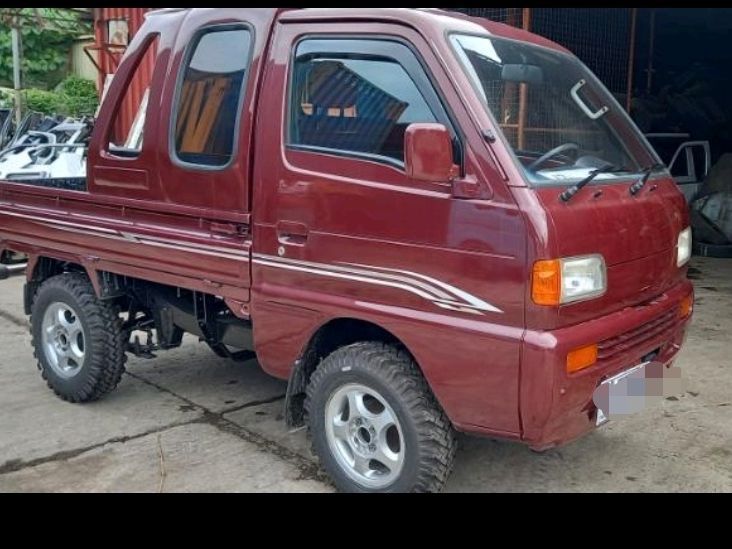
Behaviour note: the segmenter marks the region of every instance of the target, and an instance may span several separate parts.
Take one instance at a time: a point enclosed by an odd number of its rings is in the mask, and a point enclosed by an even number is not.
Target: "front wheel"
[[[436,492],[442,490],[451,472],[456,449],[456,440],[449,420],[438,404],[413,360],[405,352],[381,343],[359,343],[340,349],[325,359],[313,375],[308,388],[306,408],[314,451],[339,490],[346,492]]]

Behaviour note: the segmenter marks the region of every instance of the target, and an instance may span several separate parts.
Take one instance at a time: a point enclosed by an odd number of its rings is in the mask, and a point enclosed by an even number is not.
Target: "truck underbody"
[[[116,304],[124,319],[124,331],[129,341],[127,351],[138,357],[148,359],[155,358],[155,352],[173,349],[181,346],[184,333],[192,334],[205,343],[219,356],[240,361],[247,361],[255,357],[251,322],[236,317],[222,298],[199,292],[105,272],[97,272],[100,299]],[[78,265],[41,257],[25,289],[24,301],[26,313],[30,315],[34,295],[42,282],[63,273],[85,271]],[[25,274],[26,264],[5,267],[14,275]]]

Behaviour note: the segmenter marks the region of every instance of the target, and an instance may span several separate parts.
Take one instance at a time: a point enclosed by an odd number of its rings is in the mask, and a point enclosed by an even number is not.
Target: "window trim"
[[[398,63],[410,78],[439,124],[444,124],[452,135],[454,160],[459,166],[462,174],[464,170],[464,139],[454,116],[428,65],[412,43],[400,36],[384,34],[331,34],[322,33],[302,35],[293,43],[290,55],[290,61],[287,74],[285,124],[284,133],[284,146],[286,150],[334,156],[341,158],[372,162],[385,165],[405,173],[405,165],[403,161],[382,155],[292,143],[293,115],[293,99],[295,80],[295,67],[300,46],[306,41],[359,42],[366,45],[354,55],[391,59]],[[379,42],[389,42],[398,44],[406,48],[411,56],[387,50],[383,51],[378,46],[384,47]],[[330,50],[324,49],[317,53],[349,54],[341,48],[334,47]]]
[[[231,23],[205,25],[196,30],[190,42],[187,46],[176,77],[175,91],[171,108],[170,123],[168,134],[169,157],[174,165],[180,168],[193,171],[210,172],[222,172],[227,170],[238,161],[242,118],[247,92],[249,87],[251,71],[256,43],[256,35],[254,27],[246,21]],[[217,166],[186,162],[179,157],[176,144],[176,129],[178,120],[182,87],[188,67],[202,38],[206,35],[217,32],[235,31],[242,30],[249,32],[250,38],[250,46],[246,73],[241,85],[240,94],[240,100],[237,109],[231,157],[225,165]]]
[[[129,46],[132,38],[130,30],[130,22],[128,18],[124,17],[113,17],[105,21],[105,25],[104,27],[106,39],[106,45],[117,48],[125,48]],[[127,35],[125,44],[116,44],[111,41],[112,37],[110,33],[111,28],[110,24],[117,22],[124,22],[127,27]]]

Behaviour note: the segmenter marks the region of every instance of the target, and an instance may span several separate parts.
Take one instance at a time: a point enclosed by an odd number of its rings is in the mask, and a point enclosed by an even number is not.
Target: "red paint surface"
[[[419,181],[447,183],[454,179],[458,171],[453,162],[452,139],[450,134],[445,126],[438,124],[413,124],[406,129],[405,136],[405,166],[408,178]]]
[[[689,320],[665,325],[663,331],[616,353],[574,377],[565,373],[566,354],[575,348],[632,334],[673,310],[692,291],[684,269],[675,268],[676,237],[690,223],[683,199],[672,180],[654,180],[635,199],[627,193],[631,181],[585,189],[566,205],[558,200],[559,189],[530,190],[500,142],[488,145],[481,132],[495,129],[444,39],[446,31],[474,32],[486,28],[494,34],[562,49],[540,38],[510,27],[458,17],[403,10],[293,10],[224,8],[195,10],[150,17],[129,48],[100,115],[91,146],[88,193],[63,192],[0,182],[0,247],[77,262],[91,271],[104,270],[223,296],[239,316],[253,318],[256,352],[265,371],[286,379],[316,330],[333,319],[352,318],[375,323],[399,338],[414,355],[436,395],[456,426],[463,431],[521,439],[538,448],[569,441],[594,428],[592,392],[601,379],[636,364],[649,352],[660,348],[664,362],[675,358]],[[294,43],[305,34],[387,34],[407,40],[421,56],[463,136],[464,159],[460,179],[451,184],[414,181],[403,170],[373,162],[293,150],[284,147],[287,78]],[[254,53],[238,140],[240,152],[230,167],[220,171],[191,170],[171,162],[168,139],[175,82],[187,44],[200,26],[244,20],[255,29]],[[533,306],[530,297],[530,271],[535,260],[602,252],[608,264],[609,290],[603,298],[556,309]],[[111,121],[145,41],[155,32],[161,35],[143,147],[140,158],[119,158],[105,151]],[[319,274],[316,268],[287,269],[275,264],[281,257],[307,265],[345,268],[346,263],[404,271],[444,282],[480,298],[501,310],[478,315],[439,308],[434,302],[399,288]]]

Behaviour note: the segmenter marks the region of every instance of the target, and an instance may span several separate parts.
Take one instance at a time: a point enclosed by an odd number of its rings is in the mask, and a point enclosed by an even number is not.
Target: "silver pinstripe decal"
[[[325,264],[293,260],[268,255],[254,254],[254,262],[260,265],[284,269],[398,289],[414,294],[443,309],[467,314],[480,315],[487,313],[503,313],[502,310],[467,292],[444,282],[419,273],[403,270],[351,263]],[[30,220],[58,230],[141,244],[159,248],[169,249],[248,262],[249,252],[204,244],[187,242],[121,231],[66,221],[48,219],[41,217],[5,211],[3,215]]]
[[[473,295],[439,280],[429,277],[423,274],[407,271],[395,269],[389,269],[382,267],[375,266],[369,267],[376,270],[403,274],[415,277],[430,283],[446,291],[463,300],[465,304],[478,310],[488,312],[502,313],[503,311]],[[362,265],[355,265],[360,267]],[[448,300],[452,302],[453,300]]]
[[[121,231],[77,223],[58,220],[50,220],[40,217],[5,211],[3,215],[29,220],[60,231],[70,232],[110,239],[136,243],[150,246],[200,254],[215,257],[222,257],[234,260],[249,262],[249,251],[230,249],[218,246],[167,239],[134,233],[127,231]]]
[[[411,293],[431,302],[435,305],[444,309],[468,314],[481,315],[488,312],[503,313],[503,311],[479,298],[444,282],[414,272],[361,265],[352,265],[359,268],[347,268],[348,263],[333,265],[286,259],[268,255],[254,254],[254,264],[341,279],[395,288]]]

